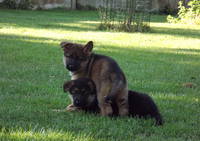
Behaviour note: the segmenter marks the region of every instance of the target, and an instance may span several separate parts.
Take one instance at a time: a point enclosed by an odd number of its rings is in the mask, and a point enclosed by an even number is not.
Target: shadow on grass
[[[200,30],[196,29],[190,29],[176,28],[178,29],[173,28],[159,27],[154,27],[151,32],[151,33],[156,34],[170,35],[182,37],[193,38],[200,39]]]
[[[64,31],[97,31],[97,26],[98,26],[97,22],[100,22],[96,11],[54,11],[56,12],[50,11],[18,11],[6,10],[8,11],[1,10],[1,17],[0,21],[3,27],[4,26],[24,27],[36,29],[60,29]],[[171,35],[179,37],[186,37],[199,39],[200,35],[200,31],[199,30],[178,28],[178,29],[162,27],[153,27],[152,30],[152,35],[156,34],[167,35]],[[165,23],[165,16],[153,15],[152,18],[152,22],[160,22]],[[101,32],[105,32],[107,31],[103,31]]]
[[[85,21],[75,21],[76,24],[78,23],[78,25],[72,25],[74,24],[72,23],[57,23],[39,24],[40,27],[47,29],[62,29],[64,31],[97,31],[97,24],[87,23],[82,23]]]
[[[7,10],[12,13],[5,12],[2,10],[0,22],[5,25],[7,26],[11,26],[27,28],[31,28],[38,29],[42,28],[47,29],[59,29],[71,31],[92,31],[96,30],[95,26],[97,25],[91,22],[98,21],[98,16],[97,12],[93,11],[94,12],[88,11],[83,11],[85,12],[79,11],[55,11],[55,13],[52,11],[27,11],[15,10],[17,11]],[[92,23],[83,23],[86,22],[89,21]]]
[[[200,49],[175,49],[178,51],[182,52],[186,52],[186,54],[188,53],[192,53],[190,52],[195,53],[200,53]]]

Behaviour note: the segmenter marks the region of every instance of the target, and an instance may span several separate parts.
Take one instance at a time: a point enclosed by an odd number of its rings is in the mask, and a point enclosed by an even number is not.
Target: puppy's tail
[[[161,115],[159,114],[161,113],[158,113],[155,118],[156,122],[156,125],[159,126],[163,125],[164,123],[164,122]]]

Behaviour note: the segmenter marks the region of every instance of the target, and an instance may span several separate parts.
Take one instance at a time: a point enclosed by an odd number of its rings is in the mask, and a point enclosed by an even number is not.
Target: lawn
[[[48,11],[31,11],[9,10],[1,9],[0,12],[0,140],[35,140],[102,141],[193,141],[200,140],[200,131],[199,127],[200,123],[200,26],[171,24],[166,23],[166,16],[153,15],[151,22],[152,31],[148,33],[132,33],[99,31],[96,28],[99,23],[97,12],[91,11],[64,11],[60,10]],[[119,118],[113,119],[80,112],[57,112],[53,109],[64,109],[70,102],[68,96],[63,92],[62,87],[63,82],[70,79],[67,71],[64,67],[62,61],[63,52],[59,45],[60,42],[66,40],[84,44],[88,41],[94,41],[94,52],[110,56],[114,58],[119,64],[125,73],[128,80],[129,89],[147,93],[155,100],[166,123],[161,127],[152,126],[152,120],[147,120],[132,118]],[[189,89],[183,85],[186,83],[191,83],[195,86]]]

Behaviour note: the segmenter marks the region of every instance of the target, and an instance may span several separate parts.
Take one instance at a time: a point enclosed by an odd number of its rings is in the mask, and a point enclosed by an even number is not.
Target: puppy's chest
[[[75,80],[79,78],[86,77],[86,74],[84,73],[77,73],[69,72],[70,76],[71,76],[71,80]]]

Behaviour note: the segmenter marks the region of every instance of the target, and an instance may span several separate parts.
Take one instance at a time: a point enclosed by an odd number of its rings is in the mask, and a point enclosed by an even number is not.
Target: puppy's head
[[[63,49],[64,53],[64,55],[63,59],[64,65],[68,70],[73,72],[85,68],[87,65],[87,63],[92,52],[93,47],[93,43],[94,42],[90,41],[85,45],[78,44],[67,42],[61,42],[61,44],[60,44]]]
[[[64,83],[63,87],[64,91],[65,92],[69,92],[70,95],[72,99],[74,106],[82,108],[87,107],[92,103],[93,103],[96,98],[96,90],[94,82],[91,79],[87,78],[80,78],[78,79],[69,81]]]

